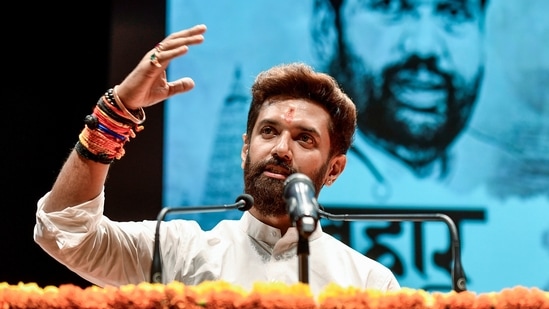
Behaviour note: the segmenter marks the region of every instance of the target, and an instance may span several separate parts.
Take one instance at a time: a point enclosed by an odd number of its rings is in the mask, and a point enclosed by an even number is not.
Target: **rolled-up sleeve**
[[[39,200],[36,215],[36,222],[34,230],[34,241],[52,257],[85,279],[99,286],[111,285],[118,286],[123,284],[136,283],[148,280],[151,265],[155,226],[155,221],[129,222],[113,222],[103,215],[104,201],[104,192],[90,201],[55,212],[44,212],[43,207],[47,194]]]
[[[38,206],[36,214],[36,223],[34,229],[34,240],[48,253],[57,258],[61,251],[77,247],[92,233],[96,230],[98,223],[102,219],[104,200],[104,194],[103,192],[95,198],[87,202],[67,208],[61,211],[46,213],[43,209],[45,201],[49,194],[49,192],[38,201]]]

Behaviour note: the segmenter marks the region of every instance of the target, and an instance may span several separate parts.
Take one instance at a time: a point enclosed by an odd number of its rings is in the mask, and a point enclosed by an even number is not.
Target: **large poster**
[[[173,62],[168,71],[168,80],[189,76],[195,80],[196,89],[166,101],[165,107],[164,178],[163,206],[185,206],[231,204],[243,190],[240,152],[249,102],[249,89],[257,73],[279,63],[301,61],[335,76],[357,105],[359,112],[359,126],[345,171],[332,186],[323,188],[318,201],[331,213],[368,214],[413,213],[448,214],[456,223],[461,243],[461,258],[469,290],[484,292],[520,285],[549,289],[549,86],[549,22],[545,17],[549,2],[544,0],[441,0],[425,1],[407,0],[379,1],[373,0],[252,1],[168,0],[167,31],[173,32],[201,22],[208,26],[205,43],[191,48],[187,55]],[[447,226],[442,222],[335,221],[322,220],[323,229],[391,268],[403,286],[434,291],[451,290],[452,247]],[[185,216],[198,220],[204,228],[211,228],[221,218],[238,218],[241,214],[235,211]]]

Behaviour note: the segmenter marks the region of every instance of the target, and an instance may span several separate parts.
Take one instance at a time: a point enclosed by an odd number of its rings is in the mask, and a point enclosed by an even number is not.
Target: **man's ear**
[[[244,169],[247,158],[247,156],[249,149],[249,140],[246,134],[245,133],[242,135],[243,143],[243,144],[241,152],[241,168]]]
[[[313,44],[313,52],[321,63],[327,63],[334,58],[337,51],[338,39],[338,34],[336,26],[336,13],[329,0],[314,0],[313,11],[311,22],[311,32]]]
[[[326,178],[324,182],[325,185],[332,185],[335,181],[341,174],[345,168],[347,162],[347,158],[345,154],[341,154],[334,157],[330,160],[330,163],[329,168],[325,177]]]

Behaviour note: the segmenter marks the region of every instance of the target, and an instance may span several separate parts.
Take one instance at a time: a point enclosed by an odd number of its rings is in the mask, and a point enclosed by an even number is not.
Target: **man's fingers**
[[[182,38],[205,34],[207,27],[203,24],[199,24],[187,29],[182,30],[174,33],[168,36],[167,39],[174,38]]]
[[[195,85],[194,80],[188,77],[185,77],[178,80],[168,83],[169,89],[169,96],[171,96],[180,93],[186,92],[194,88]]]

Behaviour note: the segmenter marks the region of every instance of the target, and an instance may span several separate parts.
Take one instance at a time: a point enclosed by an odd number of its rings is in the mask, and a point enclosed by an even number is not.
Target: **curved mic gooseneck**
[[[457,228],[453,220],[447,215],[439,213],[415,214],[334,214],[328,213],[320,209],[317,211],[321,217],[336,221],[414,221],[418,222],[431,221],[441,221],[445,222],[449,229],[450,233],[453,263],[452,276],[452,286],[454,291],[459,292],[466,291],[466,280],[461,261],[461,252],[459,236]]]
[[[165,218],[167,214],[172,213],[184,214],[195,213],[218,212],[236,209],[243,211],[249,210],[254,205],[254,200],[252,196],[248,194],[243,194],[237,197],[234,204],[233,204],[202,206],[182,207],[163,207],[157,217],[157,221],[155,233],[151,271],[150,283],[162,283],[163,272],[162,271],[162,262],[160,248],[160,227],[161,223]]]

